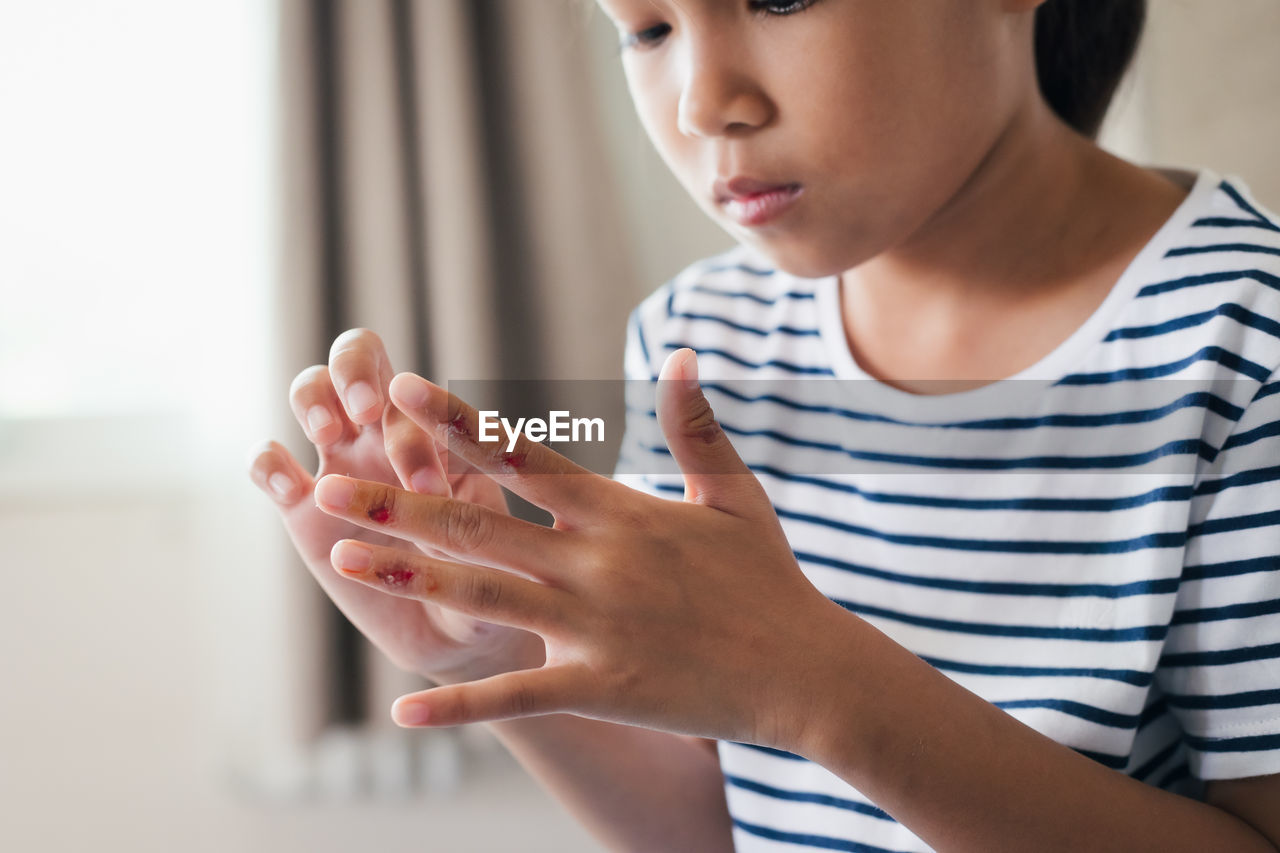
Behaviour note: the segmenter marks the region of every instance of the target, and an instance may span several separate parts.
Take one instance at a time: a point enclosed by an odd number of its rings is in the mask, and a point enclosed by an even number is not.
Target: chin
[[[819,246],[807,245],[801,240],[778,241],[763,239],[744,241],[754,250],[769,260],[774,267],[793,276],[811,279],[818,279],[840,274],[856,266],[867,258],[853,257],[847,252],[832,252]]]

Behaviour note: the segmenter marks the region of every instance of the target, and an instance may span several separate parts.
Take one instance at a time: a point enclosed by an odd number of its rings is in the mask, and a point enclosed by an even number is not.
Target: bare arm
[[[493,731],[520,763],[596,837],[612,850],[640,853],[677,850],[732,851],[733,844],[721,773],[713,741],[587,719],[562,713],[490,724]]]
[[[1227,850],[1254,853],[1276,853],[1280,832],[1275,806],[1280,776],[1211,784],[1209,804],[1179,796],[1100,765],[1031,728],[957,684],[851,614],[834,613],[844,626],[833,626],[828,633],[848,644],[831,659],[862,668],[856,685],[893,684],[894,691],[878,691],[873,702],[854,685],[843,696],[829,690],[818,708],[807,706],[809,726],[797,751],[826,767],[856,787],[937,850],[950,853],[1035,850],[1184,851]]]

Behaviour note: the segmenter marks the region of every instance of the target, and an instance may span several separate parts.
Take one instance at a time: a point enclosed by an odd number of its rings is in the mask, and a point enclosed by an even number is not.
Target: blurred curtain
[[[434,379],[615,378],[621,375],[621,340],[632,284],[615,196],[593,113],[583,9],[571,0],[280,0],[281,90],[280,112],[281,244],[278,297],[272,331],[277,337],[277,433],[304,460],[307,447],[285,404],[288,382],[303,366],[326,361],[330,341],[344,329],[363,325],[383,336],[396,369],[412,369]],[[305,739],[338,722],[388,724],[389,699],[423,683],[391,668],[324,598],[301,566],[292,565],[280,611],[288,639],[286,728]]]

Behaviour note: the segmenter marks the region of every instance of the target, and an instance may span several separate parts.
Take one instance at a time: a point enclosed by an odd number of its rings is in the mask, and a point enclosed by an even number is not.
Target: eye
[[[782,17],[799,13],[815,5],[820,0],[749,0],[749,8],[758,14],[767,17]],[[669,24],[660,24],[639,32],[623,34],[620,41],[620,50],[637,49],[645,49],[657,46],[672,31]]]
[[[636,49],[643,49],[655,46],[671,31],[670,25],[663,23],[636,33],[626,33],[622,35],[619,46],[621,50]]]
[[[819,0],[751,0],[750,5],[752,9],[760,13],[776,16],[784,16],[798,13],[814,5]]]

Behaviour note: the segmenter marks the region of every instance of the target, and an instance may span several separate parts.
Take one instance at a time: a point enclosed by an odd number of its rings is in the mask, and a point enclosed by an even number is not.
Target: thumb
[[[736,514],[762,501],[768,504],[762,488],[731,443],[718,422],[698,382],[697,360],[694,352],[688,348],[675,351],[666,360],[660,372],[656,400],[658,421],[673,457],[684,475],[686,501],[707,505]]]

